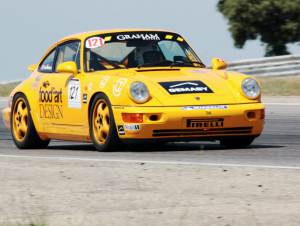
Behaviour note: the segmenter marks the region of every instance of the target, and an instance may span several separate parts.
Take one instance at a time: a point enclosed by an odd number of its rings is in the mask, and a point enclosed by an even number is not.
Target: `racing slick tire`
[[[220,145],[226,148],[227,149],[231,148],[232,149],[245,148],[249,146],[253,142],[256,137],[257,136],[247,136],[243,137],[234,137],[222,138],[220,141]]]
[[[42,140],[39,136],[36,130],[31,116],[29,104],[24,94],[19,93],[14,96],[11,110],[10,121],[11,134],[14,142],[16,146],[20,149],[43,149],[47,147],[50,141],[51,140]]]
[[[113,151],[120,147],[121,142],[118,136],[114,118],[110,102],[106,95],[99,93],[93,98],[91,106],[89,112],[89,126],[90,136],[93,143],[95,147],[98,151]]]

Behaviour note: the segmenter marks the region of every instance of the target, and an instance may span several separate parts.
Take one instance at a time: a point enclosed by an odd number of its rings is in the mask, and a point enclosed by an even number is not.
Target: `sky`
[[[1,30],[0,37],[1,44],[0,59],[1,72],[0,77],[0,81],[8,81],[24,79],[30,74],[27,70],[27,66],[38,62],[41,57],[52,44],[65,36],[75,33],[100,29],[123,28],[155,28],[171,30],[181,34],[189,43],[205,64],[209,65],[212,57],[219,57],[224,59],[229,62],[237,60],[263,57],[264,53],[264,48],[259,41],[248,41],[243,49],[238,49],[234,47],[232,39],[228,30],[227,20],[216,9],[217,0],[187,0],[183,1],[175,0],[116,0],[112,1],[94,0],[83,1],[55,0],[48,1],[40,0],[27,0],[25,1],[2,1],[0,5],[0,26]],[[290,51],[295,54],[300,53],[300,45],[293,44],[288,46]]]

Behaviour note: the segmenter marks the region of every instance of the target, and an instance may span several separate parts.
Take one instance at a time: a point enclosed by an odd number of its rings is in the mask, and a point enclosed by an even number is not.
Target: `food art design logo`
[[[49,119],[62,119],[63,117],[63,111],[62,102],[63,104],[62,97],[62,89],[58,90],[57,90],[53,87],[49,89],[44,89],[41,87],[39,91],[39,102],[40,118]]]
[[[152,40],[160,40],[160,36],[159,38],[158,34],[126,34],[122,35],[117,35],[117,39],[122,41],[125,40],[141,39],[145,41]]]
[[[175,82],[164,82],[158,83],[167,90],[171,95],[176,94],[198,93],[213,93],[213,91],[201,81],[179,81]]]

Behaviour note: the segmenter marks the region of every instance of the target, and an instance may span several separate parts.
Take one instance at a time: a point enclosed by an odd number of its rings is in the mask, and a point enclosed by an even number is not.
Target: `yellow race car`
[[[13,140],[18,148],[46,148],[51,139],[92,142],[99,151],[113,150],[125,141],[181,141],[200,140],[219,141],[224,147],[246,147],[262,132],[264,121],[264,106],[261,102],[261,87],[255,78],[238,73],[225,71],[226,63],[220,59],[213,59],[211,69],[206,67],[181,35],[169,31],[128,29],[126,30],[105,30],[72,35],[64,38],[50,47],[39,63],[28,67],[32,73],[30,77],[17,86],[10,95],[9,106],[3,110],[3,118],[7,127],[10,127]]]

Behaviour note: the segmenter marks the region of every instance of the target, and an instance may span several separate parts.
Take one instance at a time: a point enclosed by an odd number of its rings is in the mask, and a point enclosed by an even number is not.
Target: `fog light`
[[[142,123],[143,121],[143,114],[141,113],[122,113],[122,118],[124,122],[131,123]]]
[[[150,121],[158,121],[159,120],[159,116],[157,115],[150,115],[149,117]]]
[[[249,111],[251,112],[247,112],[247,118],[250,119],[255,119],[256,117],[256,116],[255,112]]]

